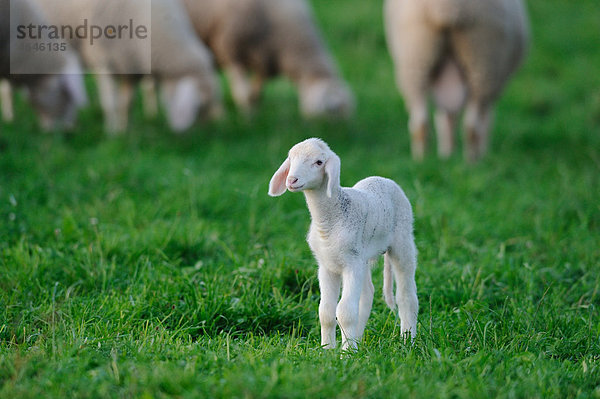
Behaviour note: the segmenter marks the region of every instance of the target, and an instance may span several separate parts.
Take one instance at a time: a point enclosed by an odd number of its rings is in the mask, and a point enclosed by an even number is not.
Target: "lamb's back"
[[[409,226],[412,230],[412,209],[409,201],[403,191],[397,183],[390,179],[376,176],[372,176],[364,179],[356,183],[352,188],[360,193],[367,206],[367,224],[365,228],[366,231],[380,229],[386,231],[395,231],[400,226]]]

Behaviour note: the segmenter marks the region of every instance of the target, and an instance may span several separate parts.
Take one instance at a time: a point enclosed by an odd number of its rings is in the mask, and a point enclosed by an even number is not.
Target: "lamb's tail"
[[[389,308],[393,310],[395,309],[395,302],[393,292],[393,279],[392,270],[388,253],[386,252],[384,255],[383,281],[383,293],[385,301]]]

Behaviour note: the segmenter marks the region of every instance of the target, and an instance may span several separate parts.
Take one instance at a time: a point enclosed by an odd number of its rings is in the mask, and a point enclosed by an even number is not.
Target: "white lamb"
[[[493,104],[509,77],[519,65],[524,57],[528,43],[528,25],[523,0],[386,0],[384,11],[388,44],[396,66],[396,78],[397,84],[405,99],[410,116],[409,125],[413,158],[420,160],[424,157],[427,137],[427,98],[431,90],[437,107],[435,118],[438,141],[438,156],[446,158],[452,154],[456,120],[466,101],[466,109],[463,122],[465,131],[464,156],[469,161],[475,161],[486,153]]]
[[[309,4],[306,0],[184,0],[185,4],[197,33],[213,52],[218,63],[224,70],[230,82],[233,98],[237,106],[248,113],[259,101],[264,82],[270,77],[282,75],[291,80],[298,87],[301,113],[308,117],[325,115],[347,117],[354,111],[354,99],[347,85],[340,76],[315,24]]]
[[[312,220],[307,240],[319,266],[318,274],[321,296],[319,315],[321,326],[321,344],[326,348],[334,348],[336,344],[336,316],[342,332],[342,349],[355,348],[362,337],[371,309],[374,291],[369,265],[384,253],[384,298],[390,308],[398,307],[402,333],[414,338],[416,334],[418,307],[415,278],[417,252],[413,235],[413,217],[410,203],[400,187],[394,181],[380,177],[368,177],[351,188],[340,187],[340,159],[321,139],[310,138],[292,147],[287,158],[273,176],[269,185],[269,196],[280,196],[287,190],[294,192],[303,190]],[[397,287],[394,301],[391,276],[393,271]],[[343,289],[339,303],[340,285]]]

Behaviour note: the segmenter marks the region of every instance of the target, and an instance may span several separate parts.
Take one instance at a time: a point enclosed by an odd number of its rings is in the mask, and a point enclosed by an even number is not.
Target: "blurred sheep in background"
[[[517,69],[525,55],[529,40],[527,17],[523,2],[518,0],[386,0],[384,12],[389,49],[395,63],[397,84],[405,99],[410,116],[409,124],[413,159],[422,160],[426,149],[428,113],[427,108],[428,94],[432,92],[436,108],[435,119],[438,141],[438,156],[448,158],[453,152],[454,131],[459,113],[464,107],[464,157],[473,163],[486,153],[493,105],[511,74]]]
[[[44,21],[43,14],[33,1],[25,0],[12,0],[12,8],[10,0],[0,0],[0,78],[4,79],[1,86],[2,114],[4,119],[11,120],[13,116],[11,84],[25,88],[27,96],[39,117],[41,126],[45,129],[64,128],[71,128],[76,121],[77,110],[87,103],[87,99],[82,77],[82,70],[78,60],[75,56],[61,52],[48,52],[41,60],[42,64],[30,62],[25,51],[17,51],[15,41],[10,40],[10,27],[11,23],[18,25],[23,24],[28,25],[32,20],[39,21]],[[44,70],[58,71],[54,74],[37,73]],[[16,70],[11,72],[11,64]]]
[[[148,30],[151,34],[151,53],[134,41],[123,40],[115,41],[98,41],[92,45],[86,40],[73,41],[73,45],[79,49],[86,67],[96,74],[100,99],[105,119],[105,130],[112,134],[123,132],[127,129],[129,110],[135,84],[139,80],[146,65],[151,57],[150,81],[155,80],[158,85],[162,102],[170,128],[177,132],[187,130],[199,117],[218,117],[222,113],[220,91],[217,77],[213,68],[211,54],[195,34],[183,7],[179,0],[151,0],[151,25]],[[103,27],[124,19],[143,20],[142,15],[147,15],[148,1],[131,0],[126,2],[87,0],[36,0],[44,9],[52,23],[71,26],[81,24],[86,17]]]
[[[242,111],[249,112],[258,103],[265,79],[282,74],[298,86],[301,113],[308,117],[325,115],[341,117],[350,116],[354,110],[354,98],[347,85],[340,76],[315,24],[309,5],[305,0],[184,0],[196,32],[212,50],[218,63],[228,77],[235,103]]]
[[[2,4],[3,50],[7,55],[3,60],[1,77],[9,81],[0,83],[0,99],[3,119],[9,121],[14,117],[11,85],[25,86],[44,126],[54,125],[57,115],[63,113],[69,125],[73,123],[76,109],[84,104],[86,99],[79,58],[95,77],[104,116],[104,126],[107,133],[116,134],[127,130],[130,106],[136,84],[141,81],[144,113],[150,117],[159,113],[157,90],[170,128],[177,132],[187,130],[199,117],[216,118],[223,114],[219,82],[213,66],[213,56],[201,40],[206,40],[214,52],[216,60],[230,80],[234,101],[244,112],[250,112],[259,101],[263,85],[267,79],[281,74],[290,79],[298,88],[300,110],[305,117],[321,116],[348,117],[355,111],[354,98],[347,84],[341,77],[316,27],[309,4],[304,0],[214,0],[186,1],[187,12],[181,0],[132,0],[125,2],[114,0],[14,0],[17,6],[27,10],[22,21],[26,25],[32,21],[47,20],[48,26],[77,28],[87,21],[104,27],[117,24],[124,19],[142,20],[144,15],[152,15],[149,29],[151,51],[132,40],[98,40],[91,44],[90,38],[62,37],[68,44],[69,51],[44,52],[44,62],[51,63],[63,62],[66,68],[55,68],[56,75],[33,74],[23,75],[10,74],[9,52],[10,0],[0,0]],[[39,66],[35,57],[19,54],[23,58],[17,62],[34,70]],[[34,13],[36,18],[26,17]]]

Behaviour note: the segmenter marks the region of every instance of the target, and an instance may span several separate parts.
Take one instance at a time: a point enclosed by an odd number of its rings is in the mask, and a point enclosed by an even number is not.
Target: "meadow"
[[[50,134],[40,133],[32,111],[19,96],[16,122],[0,124],[0,398],[128,398],[335,397],[544,398],[600,398],[600,10],[596,0],[528,0],[533,39],[530,54],[498,103],[489,156],[476,165],[465,165],[460,151],[448,161],[437,160],[432,149],[423,164],[411,161],[405,111],[395,85],[382,27],[381,1],[335,0],[313,2],[322,32],[358,99],[357,116],[347,122],[301,120],[293,86],[282,79],[269,83],[261,108],[250,119],[237,113],[227,96],[227,117],[221,122],[198,124],[184,137],[169,133],[164,119],[145,121],[138,98],[129,133],[116,139],[103,135],[99,103],[92,93],[92,107],[83,111],[75,132]],[[347,186],[368,175],[391,177],[402,186],[413,205],[419,261],[416,278],[420,303],[418,337],[411,346],[401,342],[398,321],[381,298],[382,264],[373,270],[376,293],[373,309],[359,352],[340,358],[340,351],[319,349],[318,288],[315,263],[305,240],[310,219],[302,194],[267,197],[268,181],[294,143],[311,136],[323,137],[342,160],[341,184]]]

